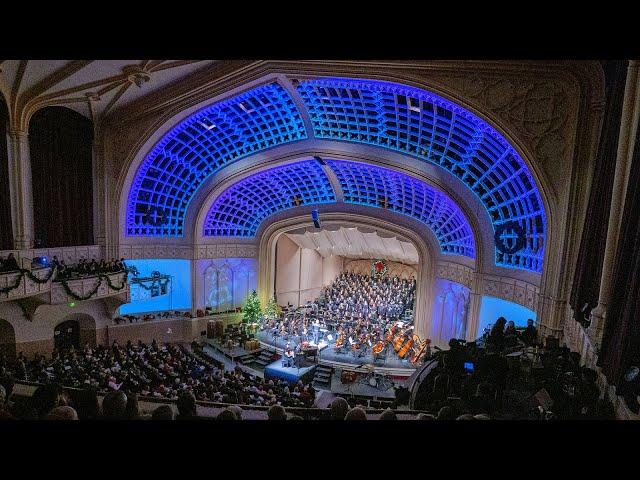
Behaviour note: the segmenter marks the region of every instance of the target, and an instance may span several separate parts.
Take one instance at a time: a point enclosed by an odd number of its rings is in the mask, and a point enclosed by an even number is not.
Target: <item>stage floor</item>
[[[334,350],[333,345],[329,345],[325,348],[322,348],[323,342],[321,342],[321,348],[319,355],[319,361],[325,361],[351,364],[356,365],[372,364],[378,367],[385,368],[408,369],[414,370],[416,368],[406,359],[399,359],[392,349],[388,348],[384,357],[374,360],[373,356],[370,351],[359,357],[355,356],[351,353],[339,353]],[[278,349],[283,349],[287,342],[281,338],[274,338],[266,331],[259,331],[256,336],[259,341],[272,346]],[[296,337],[288,341],[293,348],[297,345],[298,340]]]
[[[289,367],[283,366],[283,359],[279,359],[265,367],[264,374],[265,378],[274,377],[280,378],[292,382],[296,382],[303,378],[312,376],[314,370],[316,366],[316,364],[299,368],[295,367]]]

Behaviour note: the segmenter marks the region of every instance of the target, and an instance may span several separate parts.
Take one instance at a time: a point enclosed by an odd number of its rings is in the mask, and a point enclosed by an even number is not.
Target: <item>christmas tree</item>
[[[281,308],[277,303],[275,297],[274,297],[269,300],[269,301],[265,308],[265,315],[270,318],[276,318],[280,316],[282,310]]]
[[[243,309],[243,322],[248,323],[255,323],[259,321],[261,316],[262,312],[259,299],[257,294],[254,289],[250,295],[248,296]]]

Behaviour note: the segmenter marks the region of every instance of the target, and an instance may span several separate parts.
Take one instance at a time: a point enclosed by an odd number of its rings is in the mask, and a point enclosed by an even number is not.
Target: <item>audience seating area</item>
[[[414,408],[440,412],[449,418],[467,414],[481,412],[493,419],[515,420],[582,419],[598,419],[615,418],[610,404],[600,398],[600,393],[596,383],[597,374],[594,370],[580,366],[580,354],[551,343],[544,347],[537,345],[528,347],[522,343],[505,349],[502,341],[496,342],[495,335],[490,334],[478,342],[466,343],[455,340],[450,341],[450,349],[439,353],[433,361],[436,365],[416,388],[413,404]],[[486,343],[486,348],[479,348],[482,343]]]
[[[452,338],[449,350],[438,352],[432,361],[435,365],[425,377],[415,385],[413,395],[406,389],[397,389],[395,402],[385,402],[355,397],[336,397],[328,408],[317,408],[315,401],[316,391],[309,385],[290,385],[282,380],[266,380],[250,374],[238,367],[228,370],[223,363],[209,356],[196,341],[189,345],[129,343],[124,346],[117,345],[54,352],[51,359],[38,356],[29,362],[21,353],[13,364],[0,357],[0,419],[207,419],[334,420],[399,419],[432,420],[525,419],[531,420],[613,418],[612,409],[600,398],[594,370],[579,366],[580,356],[552,343],[545,347],[536,342],[529,347],[519,340],[508,348],[496,333],[503,325],[498,321],[492,332],[477,342],[467,343]],[[12,395],[15,383],[34,386],[35,390],[31,396]]]

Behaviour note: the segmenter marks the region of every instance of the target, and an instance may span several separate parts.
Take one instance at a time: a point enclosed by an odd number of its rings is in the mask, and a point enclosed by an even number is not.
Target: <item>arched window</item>
[[[30,151],[32,174],[34,217],[34,242],[36,247],[57,247],[93,244],[93,193],[92,160],[93,127],[91,121],[76,112],[64,107],[47,107],[37,112],[30,121],[29,132]]]

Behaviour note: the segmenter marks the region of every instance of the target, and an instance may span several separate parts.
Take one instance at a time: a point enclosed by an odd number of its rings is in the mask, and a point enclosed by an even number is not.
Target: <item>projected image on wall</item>
[[[203,302],[205,307],[217,312],[231,311],[243,305],[248,295],[257,288],[256,269],[256,260],[249,258],[223,258],[203,261],[199,261],[198,270],[203,270],[204,282]]]
[[[531,319],[536,320],[536,313],[525,307],[515,303],[497,298],[488,296],[483,296],[482,298],[479,318],[479,322],[477,334],[478,337],[482,335],[485,329],[493,325],[498,318],[502,316],[508,321],[514,321],[516,327],[527,327],[527,319]]]
[[[446,346],[451,338],[464,339],[466,334],[469,305],[470,290],[463,285],[448,280],[440,279],[436,279],[433,290],[434,294],[434,300],[432,320],[431,338],[433,345]]]
[[[191,267],[190,260],[158,259],[127,260],[127,266],[133,268],[134,273],[129,277],[131,303],[120,306],[120,315],[171,310],[191,309]]]

